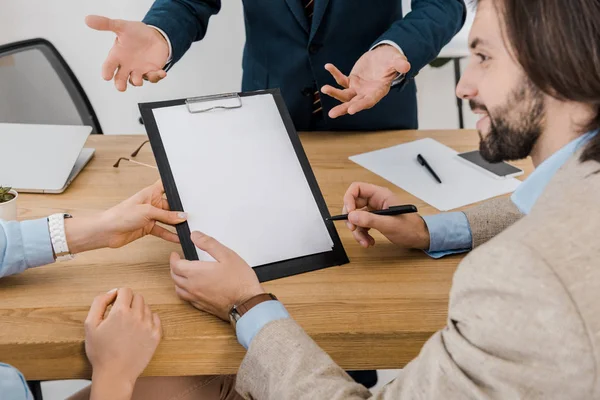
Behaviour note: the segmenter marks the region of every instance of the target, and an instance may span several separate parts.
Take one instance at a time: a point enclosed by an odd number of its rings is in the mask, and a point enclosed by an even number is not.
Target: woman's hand
[[[161,322],[157,314],[153,314],[141,295],[133,293],[131,289],[126,288],[118,290],[114,289],[105,294],[96,297],[91,307],[85,323],[86,338],[85,343],[86,353],[93,369],[92,386],[92,399],[128,399],[133,391],[136,380],[149,363],[160,341],[162,334]],[[107,309],[112,303],[112,307],[106,317]]]
[[[154,185],[147,187],[128,199],[95,217],[89,218],[70,218],[65,220],[65,231],[70,252],[74,254],[105,247],[118,248],[126,245],[149,234],[174,243],[179,243],[178,235],[159,225],[158,222],[170,225],[176,225],[184,222],[188,216],[183,212],[169,211],[168,201],[163,197],[164,189],[162,184],[159,180]]]

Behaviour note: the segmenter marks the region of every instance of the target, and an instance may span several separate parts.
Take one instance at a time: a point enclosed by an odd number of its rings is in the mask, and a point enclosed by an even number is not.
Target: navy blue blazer
[[[466,10],[463,0],[412,0],[412,12],[402,19],[402,0],[316,0],[312,25],[305,15],[301,0],[244,0],[246,39],[243,57],[242,91],[280,88],[297,130],[315,130],[312,112],[313,91],[327,84],[336,85],[334,80],[324,68],[325,63],[332,63],[348,75],[356,61],[375,44],[383,40],[391,40],[400,46],[413,67],[403,84],[395,88],[374,108],[352,115],[329,120],[326,113],[339,102],[323,94],[322,101],[325,117],[317,128],[325,130],[417,129],[417,102],[414,75],[437,56],[439,52],[464,25]],[[202,39],[205,35],[210,17],[220,11],[221,0],[156,0],[142,22],[162,29],[168,36],[173,48],[173,62],[177,62],[194,42]]]

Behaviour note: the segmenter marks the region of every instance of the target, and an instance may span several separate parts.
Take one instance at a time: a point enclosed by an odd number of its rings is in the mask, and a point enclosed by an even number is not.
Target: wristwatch
[[[249,299],[238,305],[234,305],[231,310],[229,314],[231,324],[234,329],[236,328],[236,325],[240,318],[254,307],[259,304],[268,301],[274,300],[278,300],[274,294],[268,293],[264,293],[255,296]]]
[[[71,214],[60,213],[51,215],[48,218],[48,223],[51,242],[57,262],[68,261],[74,259],[74,255],[71,254],[68,247],[65,231],[64,220],[66,218],[72,218]]]

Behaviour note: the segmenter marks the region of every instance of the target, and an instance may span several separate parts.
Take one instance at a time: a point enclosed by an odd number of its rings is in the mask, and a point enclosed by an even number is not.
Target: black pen
[[[438,175],[435,172],[431,167],[429,164],[421,154],[418,154],[417,159],[420,164],[425,167],[436,180],[441,184],[442,182]]]
[[[391,216],[404,214],[409,213],[414,213],[418,211],[414,205],[401,205],[399,206],[392,206],[387,209],[382,210],[370,211],[370,213],[378,215]],[[326,220],[331,221],[339,221],[348,219],[348,214],[344,214],[342,215],[338,215],[327,218]]]

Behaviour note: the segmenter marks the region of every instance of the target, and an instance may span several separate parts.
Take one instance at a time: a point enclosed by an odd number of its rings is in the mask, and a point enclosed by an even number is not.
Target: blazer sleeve
[[[193,42],[203,39],[206,33],[210,17],[218,13],[221,7],[221,0],[156,0],[142,21],[146,24],[156,26],[166,33],[171,43],[172,49],[172,63],[177,62],[185,53],[189,48]]]
[[[467,209],[464,212],[468,220],[472,236],[472,248],[474,249],[483,244],[500,233],[523,217],[523,215],[514,204],[509,197],[500,197],[481,203],[481,204]]]
[[[540,257],[524,245],[516,241],[492,248],[488,246],[471,253],[458,268],[451,293],[447,326],[433,335],[425,344],[418,357],[408,364],[396,379],[375,394],[356,383],[291,319],[271,322],[255,337],[238,373],[237,390],[245,399],[278,400],[312,399],[345,400],[375,399],[382,400],[437,399],[456,400],[460,399],[559,398],[579,399],[590,398],[595,379],[595,365],[590,341],[584,324],[567,291],[554,273]]]
[[[460,30],[464,24],[466,16],[466,7],[463,0],[412,0],[412,10],[402,19],[395,22],[374,44],[378,43],[384,40],[390,40],[397,44],[402,50],[411,64],[411,71],[407,74],[408,78],[414,77],[422,68],[435,59],[441,50]]]

